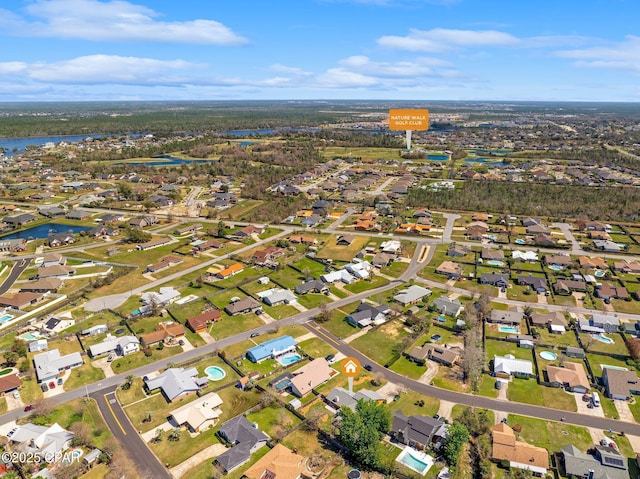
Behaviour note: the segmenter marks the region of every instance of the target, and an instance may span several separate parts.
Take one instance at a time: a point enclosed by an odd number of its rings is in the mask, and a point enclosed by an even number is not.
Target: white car
[[[13,397],[17,399],[20,398],[20,392],[17,390],[16,389],[13,393]]]

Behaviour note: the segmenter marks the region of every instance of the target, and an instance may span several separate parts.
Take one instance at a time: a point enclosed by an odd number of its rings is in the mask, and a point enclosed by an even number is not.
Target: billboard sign
[[[409,130],[414,131],[421,131],[428,130],[429,126],[429,111],[426,109],[389,109],[389,126],[390,130],[399,131]]]

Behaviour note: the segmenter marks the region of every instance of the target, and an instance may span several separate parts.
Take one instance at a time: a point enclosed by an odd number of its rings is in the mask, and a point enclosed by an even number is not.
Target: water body
[[[502,162],[497,162],[487,158],[471,158],[465,160],[465,163],[474,163],[485,164],[490,167],[501,167],[506,166],[506,163]]]
[[[448,156],[446,155],[441,155],[431,154],[426,156],[426,159],[432,161],[446,161],[448,160]]]
[[[10,239],[42,239],[47,238],[50,233],[74,232],[74,234],[83,231],[89,230],[89,227],[54,223],[46,223],[14,233],[2,237],[3,240]]]
[[[100,134],[88,134],[83,135],[71,135],[49,136],[44,136],[20,138],[0,138],[0,148],[4,148],[5,152],[5,156],[12,156],[18,153],[22,153],[26,151],[27,146],[35,146],[40,147],[48,143],[58,144],[63,141],[69,143],[77,143],[89,138],[102,138],[108,135]],[[126,135],[128,137],[138,137],[144,135],[142,134],[131,133]],[[117,137],[122,135],[113,135]],[[13,152],[15,148],[17,151]]]

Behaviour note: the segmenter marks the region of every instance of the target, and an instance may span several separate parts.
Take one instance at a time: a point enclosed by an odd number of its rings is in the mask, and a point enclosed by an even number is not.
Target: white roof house
[[[183,395],[196,392],[208,384],[208,377],[199,378],[197,369],[192,367],[187,369],[181,368],[172,368],[168,369],[161,374],[153,378],[146,379],[145,383],[150,391],[160,388],[169,401],[173,401]]]
[[[342,281],[343,283],[348,284],[355,282],[356,278],[347,271],[345,270],[337,270],[321,275],[321,280],[327,283],[334,283],[338,281]]]
[[[411,285],[411,286],[397,294],[394,298],[395,301],[405,305],[411,304],[420,301],[423,297],[428,296],[433,292],[431,290],[417,285]]]
[[[515,250],[512,254],[513,259],[516,260],[526,261],[531,262],[538,261],[538,254],[533,251],[523,251]]]
[[[142,302],[147,305],[152,305],[163,306],[172,303],[180,297],[180,293],[172,287],[161,287],[158,292],[147,292],[142,294],[141,297]]]
[[[533,374],[533,367],[532,362],[528,360],[517,359],[512,355],[508,354],[504,356],[494,356],[494,373],[501,373],[511,375],[515,373],[528,374]]]
[[[354,276],[359,279],[365,279],[369,277],[369,272],[372,267],[370,263],[366,261],[361,261],[363,262],[349,263],[342,268],[348,271]]]
[[[74,434],[64,429],[56,423],[49,427],[35,425],[30,423],[18,427],[11,437],[11,441],[24,445],[27,453],[41,453],[43,458],[49,462],[53,462],[48,459],[54,460],[59,458],[59,454],[68,449]]]
[[[270,306],[273,306],[284,303],[285,304],[289,304],[297,301],[297,297],[288,289],[279,289],[271,292],[271,294],[264,296],[262,299],[264,303]]]
[[[121,337],[107,336],[103,342],[92,345],[89,349],[91,356],[95,357],[114,351],[123,356],[136,352],[139,350],[140,341],[134,336],[125,336]]]
[[[191,431],[199,431],[205,429],[210,426],[215,424],[222,413],[220,407],[223,402],[219,395],[215,392],[211,392],[197,400],[184,405],[173,411],[170,415],[177,425],[186,425]]]
[[[401,248],[401,242],[397,240],[390,240],[382,243],[381,243],[380,247],[382,252],[387,253],[393,254],[397,254],[398,252]]]
[[[35,355],[33,359],[38,382],[44,382],[56,378],[62,372],[69,369],[77,367],[83,364],[83,360],[79,352],[74,352],[65,356],[61,356],[58,349],[55,349]]]

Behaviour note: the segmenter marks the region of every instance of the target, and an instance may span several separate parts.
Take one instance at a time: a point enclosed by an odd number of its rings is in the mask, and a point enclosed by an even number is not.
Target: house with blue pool
[[[267,341],[249,349],[246,354],[247,358],[254,363],[258,363],[264,360],[272,358],[274,359],[282,355],[296,350],[296,340],[292,337],[287,335]]]

